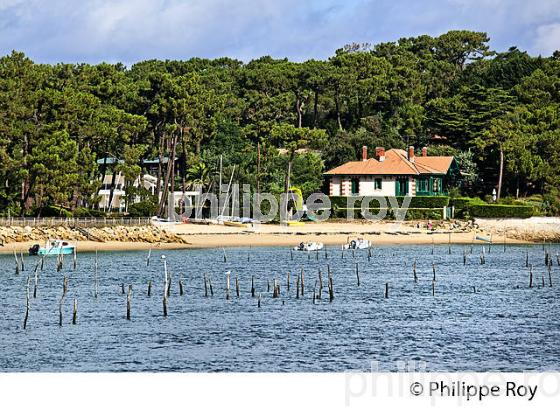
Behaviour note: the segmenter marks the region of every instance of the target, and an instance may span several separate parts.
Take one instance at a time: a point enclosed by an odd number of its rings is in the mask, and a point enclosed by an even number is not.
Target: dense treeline
[[[560,178],[560,52],[548,58],[533,57],[514,47],[500,54],[489,50],[487,34],[467,31],[452,31],[437,38],[423,36],[375,45],[351,45],[339,50],[329,60],[298,63],[264,57],[245,63],[228,58],[175,61],[143,61],[128,68],[120,64],[63,64],[53,65],[36,64],[17,51],[0,59],[0,213],[33,214],[50,204],[72,209],[96,207],[100,176],[109,171],[109,164],[96,164],[98,158],[115,157],[123,160],[113,171],[122,172],[130,183],[142,173],[141,160],[177,156],[176,166],[161,165],[158,172],[162,181],[156,189],[163,194],[161,203],[129,185],[127,195],[141,195],[162,211],[167,192],[202,185],[207,189],[216,189],[218,156],[223,155],[224,176],[236,166],[234,181],[251,184],[254,190],[280,192],[286,187],[288,163],[291,169],[290,185],[298,186],[305,194],[322,189],[322,174],[325,169],[359,157],[362,145],[396,147],[428,145],[432,154],[445,152],[457,155],[464,175],[464,193],[486,196],[498,185],[503,168],[501,196],[543,194],[550,204],[559,196]]]

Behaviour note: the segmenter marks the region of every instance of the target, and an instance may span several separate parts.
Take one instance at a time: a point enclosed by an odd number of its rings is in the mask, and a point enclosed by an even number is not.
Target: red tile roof
[[[385,161],[380,161],[375,158],[370,158],[365,161],[352,161],[330,170],[325,173],[325,175],[411,175],[434,174],[446,174],[453,161],[454,157],[450,156],[415,156],[414,162],[408,161],[405,150],[395,149],[391,149],[385,152]]]

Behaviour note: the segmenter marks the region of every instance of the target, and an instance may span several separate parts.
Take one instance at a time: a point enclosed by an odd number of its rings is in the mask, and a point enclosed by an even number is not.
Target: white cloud
[[[550,55],[555,51],[560,49],[560,23],[555,23],[546,25],[539,26],[536,31],[535,48],[541,53],[546,56]]]

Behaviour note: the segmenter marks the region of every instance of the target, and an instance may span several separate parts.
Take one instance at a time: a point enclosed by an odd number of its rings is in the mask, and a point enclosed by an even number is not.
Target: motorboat
[[[317,242],[302,242],[297,246],[293,248],[293,249],[297,251],[309,251],[307,252],[313,251],[317,251],[322,250],[324,246],[323,243]]]
[[[352,250],[352,249],[356,250],[361,249],[367,249],[371,247],[371,243],[370,241],[363,238],[358,238],[352,240],[348,243],[343,246],[344,249],[348,249]]]
[[[58,239],[53,240],[47,240],[45,246],[41,246],[38,244],[34,244],[29,250],[29,254],[32,256],[47,256],[68,255],[72,255],[75,251],[75,245],[70,243],[69,241]]]

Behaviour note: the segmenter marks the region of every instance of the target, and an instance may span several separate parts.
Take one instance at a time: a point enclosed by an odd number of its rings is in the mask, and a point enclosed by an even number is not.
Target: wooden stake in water
[[[205,272],[204,275],[204,289],[205,291],[204,296],[207,297],[208,297],[208,290],[207,277]]]
[[[451,232],[449,232],[448,237],[448,254],[451,254]]]
[[[237,274],[235,279],[236,295],[238,299],[240,296],[240,289],[239,284],[238,277]]]
[[[179,283],[179,290],[180,296],[183,296],[184,294],[184,286],[182,277],[180,277],[179,280],[178,285]]]
[[[417,267],[417,263],[416,258],[413,263],[413,273],[414,281],[417,282],[418,280],[416,268]]]
[[[19,275],[20,271],[20,265],[15,249],[14,251],[14,256],[16,265],[15,268],[15,274],[18,275]]]
[[[435,283],[436,283],[434,279],[432,282],[432,296],[435,296]]]
[[[77,315],[78,307],[77,298],[74,298],[73,308],[72,323],[74,325],[78,324],[77,323]]]
[[[262,307],[261,306],[261,293],[259,293],[258,296],[258,308]]]
[[[316,298],[316,294],[317,280],[315,280],[314,288],[313,290],[313,294],[312,303],[315,304]]]
[[[318,278],[319,276],[319,285],[318,298],[321,299],[321,297],[323,286],[323,282],[321,269],[319,269]]]
[[[551,273],[552,267],[552,262],[550,259],[548,267],[549,285],[549,287],[550,287],[554,286],[552,284],[552,277]]]
[[[329,276],[329,302],[332,302],[334,298],[334,292],[333,285],[333,281],[331,276]]]
[[[386,299],[389,298],[389,283],[386,283],[385,286],[385,292],[384,296]]]
[[[131,320],[131,305],[132,289],[132,285],[129,285],[128,287],[127,300],[127,309],[126,318],[127,320]]]
[[[77,267],[77,248],[78,247],[74,246],[73,251],[73,270],[75,271]]]
[[[529,253],[527,250],[526,253],[525,264],[528,269],[529,266]]]
[[[300,293],[300,275],[299,273],[297,277],[296,288],[296,299],[299,299]]]
[[[167,267],[166,256],[162,254],[161,259],[163,260],[164,270],[164,279],[163,294],[163,298],[162,302],[163,306],[163,313],[164,317],[167,317],[168,313],[168,290],[169,292],[168,285],[169,284],[168,277],[168,272]]]
[[[254,299],[255,295],[254,278],[254,277],[253,275],[251,278],[251,297],[253,297]]]
[[[434,283],[436,280],[436,266],[434,262],[432,262],[433,278]]]
[[[38,267],[37,265],[34,271],[34,285],[33,296],[34,300],[37,296],[38,280]]]
[[[287,274],[287,283],[286,281],[287,289],[288,293],[290,290],[290,271],[288,271]]]
[[[24,331],[26,329],[29,313],[29,293],[30,279],[28,275],[27,279],[26,294],[26,309],[24,318],[23,327]]]
[[[223,262],[226,263],[227,261],[227,257],[226,253],[225,248],[222,248],[223,252]]]
[[[150,261],[152,249],[150,248],[148,252],[148,254],[146,260],[146,266],[148,267],[150,265]]]
[[[355,269],[357,280],[357,286],[360,286],[360,281],[359,270],[359,266],[357,262],[355,265]]]
[[[434,255],[435,244],[434,243],[434,238],[432,235],[432,243],[431,254]]]
[[[214,294],[213,293],[213,289],[211,277],[210,278],[209,276],[208,281],[210,291],[210,295],[212,298]]]
[[[304,270],[302,267],[301,272],[301,295],[303,298],[304,294],[304,285],[305,287],[304,280]]]
[[[68,290],[69,284],[68,277],[64,276],[63,281],[63,296],[64,298]]]
[[[292,262],[293,260],[293,251],[294,250],[290,249],[290,256]]]
[[[278,289],[277,285],[276,278],[274,278],[273,283],[273,298],[277,298],[279,296]]]
[[[534,265],[530,264],[530,270],[529,274],[530,272],[529,284],[529,288],[532,288],[533,286],[533,266]]]
[[[59,326],[62,326],[63,322],[63,303],[67,290],[68,286],[67,277],[65,276],[63,280],[63,292],[59,302]]]
[[[124,283],[121,283],[121,292],[124,296],[125,292],[125,288]]]
[[[152,284],[152,280],[150,279],[148,283],[148,285],[147,296],[149,297],[151,296]]]
[[[230,278],[231,272],[229,271],[227,271],[225,275],[226,275],[226,300],[229,300],[230,298]]]
[[[463,264],[465,267],[467,260],[467,253],[465,248],[463,251]]]
[[[23,252],[20,252],[21,267],[21,271],[24,271],[25,270],[24,261]]]
[[[94,297],[97,298],[98,296],[98,254],[97,249],[95,253],[94,272]]]

